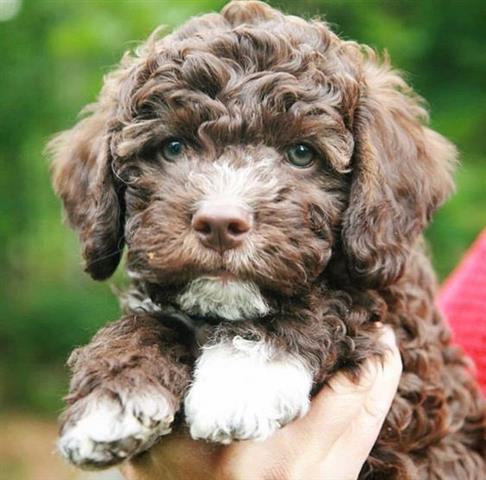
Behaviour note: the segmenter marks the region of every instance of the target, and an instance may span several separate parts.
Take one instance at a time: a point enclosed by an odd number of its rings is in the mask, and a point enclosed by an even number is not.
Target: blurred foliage
[[[81,272],[76,239],[60,222],[60,207],[51,190],[47,162],[41,152],[50,135],[73,124],[81,107],[95,99],[104,74],[116,64],[123,51],[132,48],[160,24],[175,26],[194,14],[219,9],[225,2],[210,0],[160,1],[152,0],[138,1],[92,0],[88,1],[0,0],[0,44],[2,51],[2,64],[0,72],[0,239],[1,243],[0,300],[0,404],[52,412],[60,407],[67,379],[63,364],[70,350],[88,339],[100,325],[117,317],[118,307],[109,285],[96,284]],[[485,224],[486,175],[484,126],[486,122],[486,51],[483,47],[486,11],[482,0],[414,1],[305,0],[299,2],[281,0],[270,3],[289,12],[306,16],[322,15],[345,37],[368,44],[380,50],[387,49],[395,65],[403,71],[414,88],[428,100],[432,111],[432,126],[453,140],[461,150],[462,164],[457,174],[458,194],[440,211],[428,233],[437,269],[442,279],[452,269],[470,243]],[[20,6],[18,14],[9,19],[7,8]]]

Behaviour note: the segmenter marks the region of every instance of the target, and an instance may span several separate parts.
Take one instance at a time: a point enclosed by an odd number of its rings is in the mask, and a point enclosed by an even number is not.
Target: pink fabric
[[[455,342],[463,347],[464,351],[475,361],[477,372],[477,378],[486,394],[486,231],[485,229],[468,251],[462,261],[445,282],[440,291],[438,301],[439,308],[444,312],[451,328]]]

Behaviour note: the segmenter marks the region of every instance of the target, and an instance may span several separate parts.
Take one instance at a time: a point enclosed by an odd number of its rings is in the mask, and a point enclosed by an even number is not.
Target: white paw
[[[84,405],[75,404],[70,408],[74,410],[81,408],[81,414],[77,419],[72,420],[76,413],[71,416],[70,411],[67,412],[68,418],[63,427],[61,436],[58,442],[58,447],[63,456],[77,466],[88,468],[100,468],[114,464],[147,449],[161,436],[170,432],[175,410],[165,396],[158,392],[140,394],[132,396],[114,398],[94,392],[84,399],[80,400]]]
[[[254,342],[235,337],[232,343],[224,343],[206,348],[197,362],[193,383],[185,399],[185,412],[191,436],[196,439],[203,439],[223,443],[229,443],[233,440],[254,439],[263,440],[279,428],[296,418],[303,416],[308,411],[312,377],[310,370],[301,360],[284,353],[274,353],[262,342]]]

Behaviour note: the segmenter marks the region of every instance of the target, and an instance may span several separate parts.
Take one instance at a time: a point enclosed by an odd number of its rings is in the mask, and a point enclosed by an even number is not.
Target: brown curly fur
[[[154,304],[165,305],[190,279],[222,268],[258,284],[276,312],[260,320],[206,326],[208,342],[237,334],[249,338],[260,338],[305,358],[314,369],[316,386],[339,368],[356,373],[362,360],[379,351],[373,339],[373,322],[380,321],[394,326],[405,366],[398,392],[379,438],[361,473],[361,479],[486,479],[486,408],[463,353],[450,343],[450,334],[434,304],[436,282],[420,236],[435,210],[452,192],[451,172],[455,162],[455,147],[427,127],[427,114],[421,102],[397,72],[367,47],[339,39],[325,23],[286,16],[260,2],[230,2],[221,12],[192,19],[172,34],[160,39],[156,32],[134,55],[126,54],[119,68],[108,75],[97,103],[88,108],[88,116],[52,141],[54,186],[65,205],[70,223],[80,236],[87,271],[96,279],[108,278],[118,265],[125,241],[127,248],[127,267],[134,278],[134,288],[142,299],[149,295]],[[128,312],[126,317],[98,333],[93,342],[72,356],[73,377],[65,422],[76,419],[79,402],[95,389],[136,388],[146,382],[170,391],[177,410],[197,349],[191,333],[168,316]],[[223,254],[202,247],[190,229],[190,219],[196,205],[220,179],[214,165],[223,161],[247,174],[243,195],[259,220],[250,244]],[[286,148],[302,140],[312,145],[321,159],[312,169],[294,169],[283,160]],[[184,138],[191,148],[185,158],[175,164],[163,160],[159,153],[161,141],[173,137]]]

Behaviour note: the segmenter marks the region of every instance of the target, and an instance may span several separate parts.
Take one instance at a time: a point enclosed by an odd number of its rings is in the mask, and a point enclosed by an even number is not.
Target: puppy
[[[87,346],[75,350],[68,361],[73,373],[60,433],[59,450],[73,463],[82,467],[106,467],[148,449],[160,436],[171,432],[177,412],[182,412],[192,438],[224,443],[246,439],[264,439],[280,427],[306,413],[312,393],[339,369],[358,377],[363,360],[382,353],[374,335],[376,321],[394,326],[405,368],[394,404],[360,478],[415,479],[485,479],[485,405],[462,353],[450,343],[450,333],[434,305],[435,279],[420,236],[433,213],[451,193],[456,151],[448,141],[427,127],[427,114],[419,99],[389,64],[369,48],[338,38],[325,23],[287,16],[259,1],[234,1],[220,12],[194,18],[163,39],[156,32],[133,54],[126,54],[117,69],[108,74],[97,102],[87,108],[84,120],[51,141],[53,183],[64,204],[69,223],[79,235],[87,271],[96,281],[108,278],[115,270],[126,247],[126,268],[133,285],[124,297],[124,317],[102,329]]]

